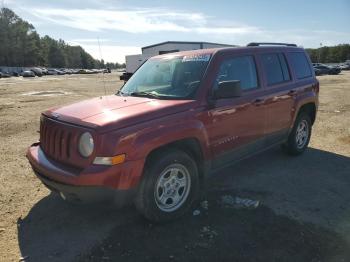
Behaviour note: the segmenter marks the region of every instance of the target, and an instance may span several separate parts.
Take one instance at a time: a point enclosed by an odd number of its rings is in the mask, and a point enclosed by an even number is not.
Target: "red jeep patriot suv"
[[[43,112],[40,121],[40,142],[34,144],[28,149],[27,157],[36,175],[51,190],[60,194],[63,199],[74,201],[112,199],[120,203],[133,200],[138,210],[147,218],[156,221],[173,219],[183,214],[197,198],[207,176],[216,170],[276,145],[281,145],[284,150],[292,155],[301,154],[308,145],[318,105],[319,84],[315,77],[309,58],[304,49],[291,44],[251,43],[246,47],[196,50],[180,52],[153,57],[143,64],[124,86],[114,95],[100,97]]]

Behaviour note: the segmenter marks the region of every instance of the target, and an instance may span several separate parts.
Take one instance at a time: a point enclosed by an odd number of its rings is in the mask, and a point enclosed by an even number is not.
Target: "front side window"
[[[229,59],[223,62],[220,67],[218,75],[216,79],[216,86],[220,82],[224,81],[228,81],[239,80],[242,90],[246,90],[253,89],[258,87],[258,83],[257,74],[254,58],[251,56],[243,56]]]
[[[197,54],[199,55],[181,56],[168,56],[160,58],[154,58],[149,60],[141,66],[123,87],[118,94],[136,96],[146,96],[162,99],[192,99],[196,92],[209,62],[211,56],[208,54]]]

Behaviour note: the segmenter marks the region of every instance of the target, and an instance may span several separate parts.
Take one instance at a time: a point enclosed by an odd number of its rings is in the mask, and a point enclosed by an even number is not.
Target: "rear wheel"
[[[170,220],[174,219],[184,214],[191,206],[198,194],[199,185],[198,174],[198,170],[195,161],[187,154],[178,150],[166,150],[155,155],[148,160],[144,173],[136,198],[135,203],[137,208],[147,219],[158,222]]]
[[[283,146],[286,151],[291,155],[299,155],[303,153],[307,147],[309,143],[311,135],[312,127],[312,125],[310,117],[307,113],[303,112],[301,112],[298,116],[296,120],[293,128],[290,134],[289,135],[287,143]]]

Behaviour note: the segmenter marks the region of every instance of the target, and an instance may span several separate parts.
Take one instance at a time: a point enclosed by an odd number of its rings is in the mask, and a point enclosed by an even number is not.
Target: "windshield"
[[[130,79],[117,94],[122,95],[141,96],[158,98],[159,99],[192,99],[194,96],[198,88],[210,58],[209,53],[204,55],[178,56],[166,56],[166,57],[150,59],[140,67]]]

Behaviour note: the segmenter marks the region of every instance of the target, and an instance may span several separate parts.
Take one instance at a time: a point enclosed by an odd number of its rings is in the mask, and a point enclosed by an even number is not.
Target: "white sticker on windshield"
[[[195,54],[197,55],[193,55],[185,56],[183,57],[182,62],[190,62],[201,61],[205,61],[205,62],[209,61],[211,55],[209,54],[200,54],[202,55]]]

